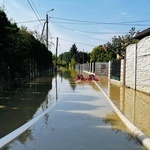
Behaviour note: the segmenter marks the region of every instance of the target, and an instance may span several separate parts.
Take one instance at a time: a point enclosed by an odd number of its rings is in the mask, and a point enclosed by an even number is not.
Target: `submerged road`
[[[107,99],[102,92],[98,90],[96,86],[92,83],[80,83],[76,84],[73,82],[57,77],[56,101],[52,103],[54,106],[27,130],[13,141],[5,146],[2,150],[66,150],[121,150],[145,150],[131,135],[125,128],[121,128],[121,126],[124,126],[120,119],[116,119],[117,115],[114,113],[113,109]],[[53,84],[53,89],[55,86]],[[50,97],[50,95],[47,96]]]

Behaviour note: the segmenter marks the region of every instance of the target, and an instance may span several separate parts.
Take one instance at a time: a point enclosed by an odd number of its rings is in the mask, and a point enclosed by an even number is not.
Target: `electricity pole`
[[[49,20],[48,16],[48,12],[53,11],[55,9],[50,9],[52,10],[47,11],[46,16],[46,44],[47,50],[49,45],[48,38],[48,29],[49,31],[48,26]]]
[[[46,26],[47,24],[46,29],[46,46],[48,50],[48,20],[49,22],[48,18],[48,14],[46,14]]]
[[[57,36],[56,43],[56,68],[57,66],[57,59],[58,47],[58,38]]]

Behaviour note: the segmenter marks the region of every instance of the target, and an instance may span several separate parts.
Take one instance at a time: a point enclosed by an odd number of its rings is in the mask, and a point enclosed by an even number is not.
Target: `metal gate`
[[[113,60],[112,62],[111,60],[110,74],[110,78],[113,79],[121,81],[120,80],[120,74],[121,64],[121,60]]]

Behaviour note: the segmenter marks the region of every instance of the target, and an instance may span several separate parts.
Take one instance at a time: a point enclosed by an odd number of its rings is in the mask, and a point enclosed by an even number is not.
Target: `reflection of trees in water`
[[[28,129],[28,130],[19,137],[18,136],[18,140],[21,144],[25,144],[26,141],[30,141],[34,140],[34,138],[32,134],[32,130]]]
[[[18,143],[18,142],[24,145],[25,145],[26,141],[31,141],[35,140],[35,139],[32,134],[32,130],[28,129],[27,131],[22,134],[22,135],[17,138],[18,139],[13,142],[9,144],[5,147],[4,146],[3,150],[7,150],[11,149],[12,145],[14,145]]]
[[[11,132],[25,123],[33,117],[37,111],[37,110],[40,106],[44,106],[44,109],[46,109],[47,102],[45,98],[46,98],[48,91],[52,89],[52,78],[50,77],[46,77],[44,78],[40,78],[31,83],[27,86],[20,89],[14,89],[16,90],[2,92],[0,98],[0,106],[4,106],[0,108],[0,118],[1,122],[0,129],[0,138]]]
[[[34,133],[34,129],[32,126],[31,128],[27,130],[13,142],[9,144],[5,147],[4,148],[3,150],[7,150],[11,149],[12,146],[17,144],[19,141],[20,144],[25,145],[26,142],[31,141],[36,141],[36,135],[34,135],[33,131]],[[44,121],[45,121],[45,125],[49,125],[48,124],[49,115],[47,114],[46,113],[43,117]],[[53,131],[55,129],[52,128],[51,130]]]
[[[77,72],[76,71],[72,69],[71,70],[67,69],[69,70],[61,70],[59,73],[59,75],[60,77],[65,79],[69,81],[70,86],[74,92],[75,88],[76,90],[76,85],[74,81],[74,79],[77,74]]]
[[[117,133],[121,131],[122,132],[125,134],[125,138],[129,141],[133,141],[132,140],[137,144],[139,144],[139,143],[132,135],[129,130],[120,119],[117,114],[113,113],[111,114],[107,114],[105,118],[103,120],[105,124],[110,124],[111,125],[111,129]]]

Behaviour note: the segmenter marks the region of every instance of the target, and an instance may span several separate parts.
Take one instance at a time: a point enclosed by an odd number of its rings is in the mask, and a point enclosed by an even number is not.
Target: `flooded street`
[[[2,150],[49,150],[49,149],[56,150],[65,150],[69,149],[74,150],[98,150],[102,149],[107,150],[145,150],[131,135],[130,133],[123,123],[119,118],[114,112],[111,106],[106,98],[103,94],[96,86],[93,82],[84,82],[74,83],[74,77],[76,76],[76,72],[72,71],[63,71],[53,78],[47,77],[39,79],[30,84],[26,89],[19,91],[13,91],[12,96],[9,91],[8,93],[4,91],[1,97],[0,111],[1,121],[3,121],[0,131],[1,131],[1,138],[8,133],[12,131],[20,126],[29,120],[37,116],[43,112],[52,105],[55,105],[47,113],[27,130],[12,142],[7,145]],[[121,109],[128,114],[134,113],[127,110],[127,105],[123,105],[128,102],[123,102],[126,98],[125,91],[123,94],[124,96],[122,100],[119,90],[116,86],[116,94],[112,91],[112,87],[108,90],[108,83],[103,76],[99,82],[104,89]],[[134,121],[137,122],[135,115],[134,116]],[[136,105],[134,105],[135,110],[136,110]],[[137,113],[136,111],[133,112]]]

